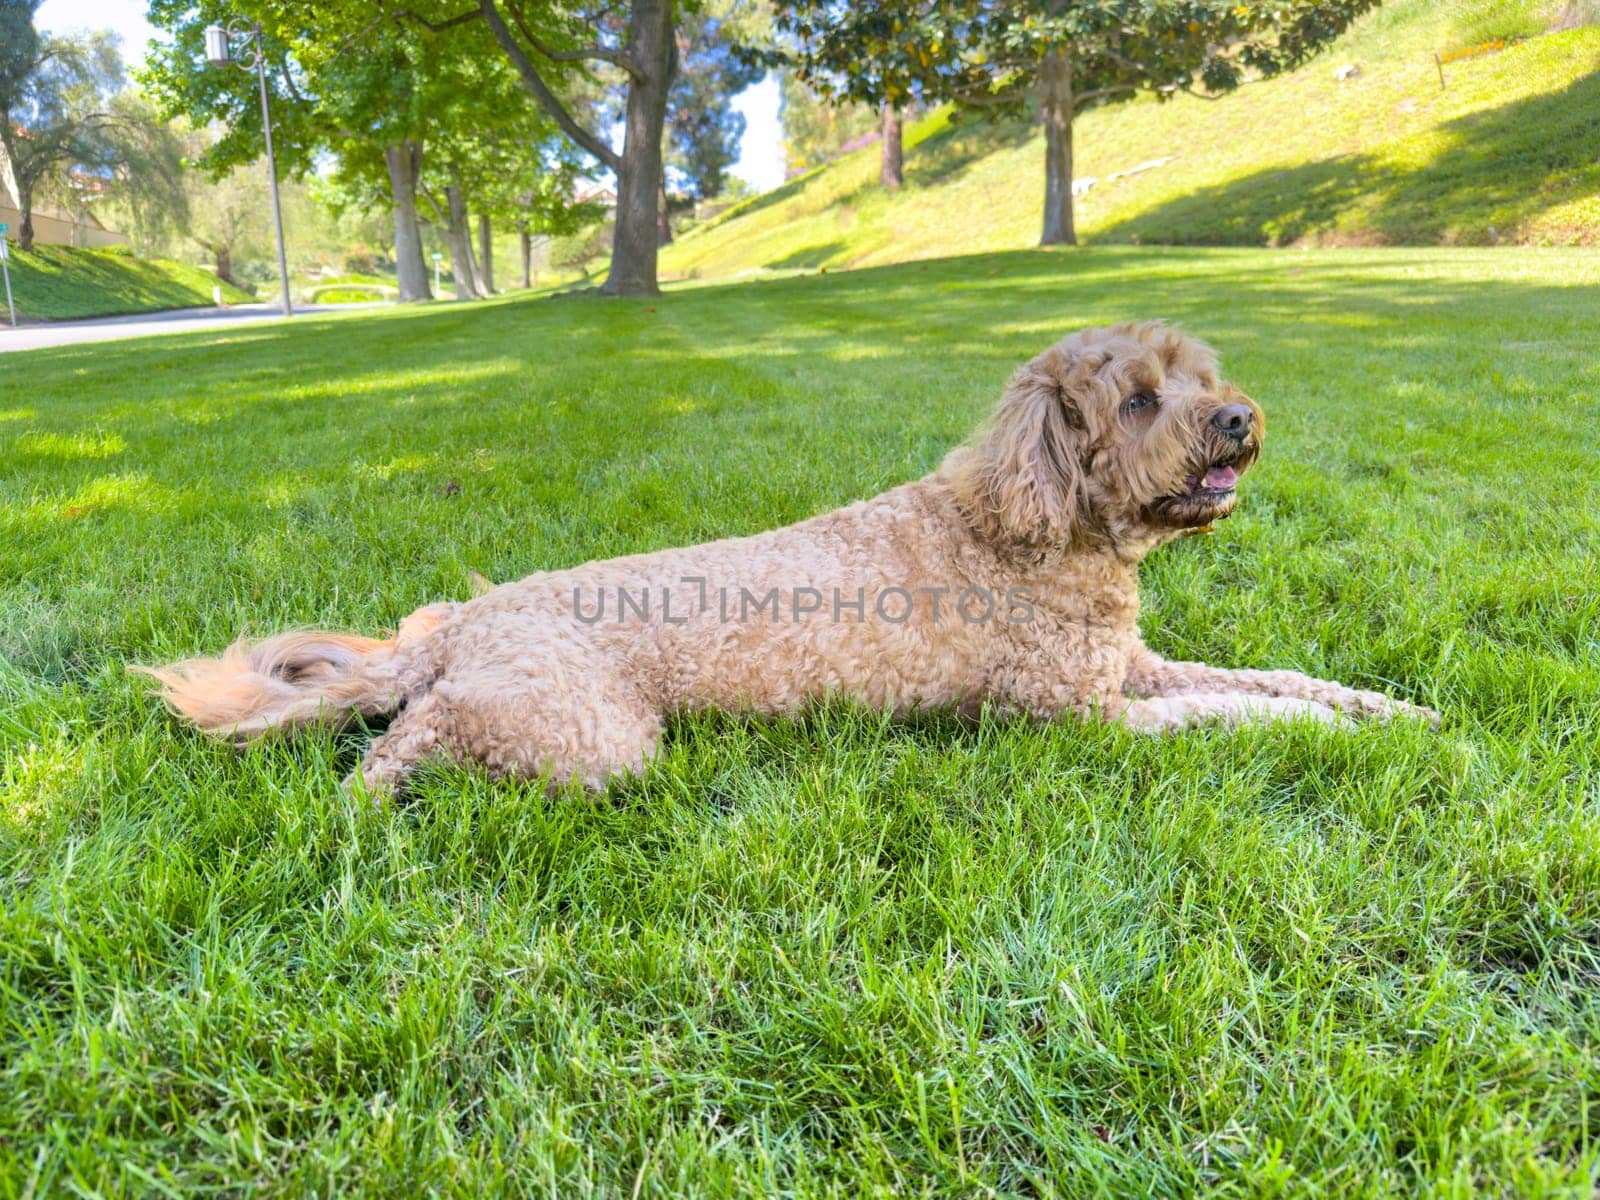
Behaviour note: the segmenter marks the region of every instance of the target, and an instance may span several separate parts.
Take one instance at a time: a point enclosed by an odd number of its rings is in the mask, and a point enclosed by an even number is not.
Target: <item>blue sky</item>
[[[778,114],[779,90],[775,79],[769,76],[737,97],[734,105],[746,116],[747,126],[741,145],[741,157],[732,172],[762,191],[783,183],[784,167],[781,131]],[[142,59],[144,45],[156,32],[145,19],[146,6],[141,0],[44,0],[35,17],[37,28],[60,32],[78,29],[110,28],[122,36],[124,58],[132,64]]]

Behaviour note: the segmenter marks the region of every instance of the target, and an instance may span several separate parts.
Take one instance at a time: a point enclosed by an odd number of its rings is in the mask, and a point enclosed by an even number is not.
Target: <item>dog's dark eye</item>
[[[1156,397],[1148,392],[1141,392],[1133,395],[1124,400],[1122,407],[1123,412],[1130,415],[1151,407],[1157,403]]]

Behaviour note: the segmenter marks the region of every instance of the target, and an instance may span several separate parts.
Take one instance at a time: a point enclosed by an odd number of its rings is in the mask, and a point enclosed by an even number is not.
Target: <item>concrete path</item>
[[[169,333],[179,333],[226,327],[240,323],[284,318],[277,304],[243,304],[224,308],[208,307],[129,315],[91,320],[26,324],[13,328],[6,324],[4,308],[0,306],[0,352],[43,348]],[[296,318],[385,306],[379,302],[329,305],[305,305],[295,307]]]

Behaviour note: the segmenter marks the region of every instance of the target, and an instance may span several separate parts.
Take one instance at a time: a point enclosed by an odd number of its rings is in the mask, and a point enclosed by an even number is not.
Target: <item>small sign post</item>
[[[434,266],[434,294],[436,299],[439,295],[440,283],[440,264],[442,260],[442,253],[435,251],[431,255]]]
[[[9,224],[0,222],[0,274],[4,274],[4,283],[10,323],[14,328],[17,324],[9,279],[8,258],[8,236]]]

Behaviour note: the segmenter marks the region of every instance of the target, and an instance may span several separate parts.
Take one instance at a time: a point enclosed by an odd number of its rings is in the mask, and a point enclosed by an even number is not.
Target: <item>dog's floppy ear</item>
[[[1024,366],[1011,378],[991,422],[972,449],[963,467],[969,502],[1010,539],[1032,544],[1060,543],[1076,537],[1085,497],[1085,480],[1081,456],[1086,440],[1086,424],[1080,407],[1068,387],[1069,359],[1054,347]]]

